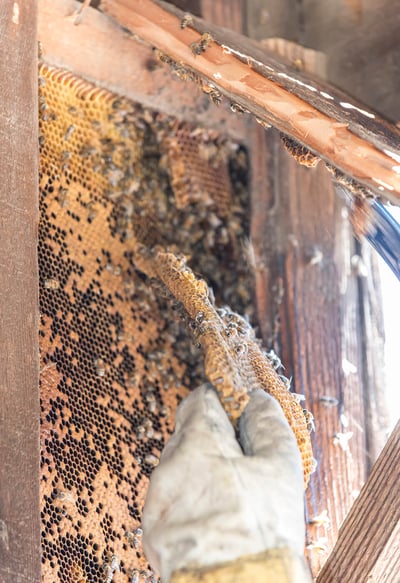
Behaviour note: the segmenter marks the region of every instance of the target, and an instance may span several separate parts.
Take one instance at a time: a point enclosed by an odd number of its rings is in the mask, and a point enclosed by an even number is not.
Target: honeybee
[[[81,566],[75,561],[74,561],[73,565],[72,565],[70,573],[71,575],[71,579],[73,583],[87,583],[87,579],[85,574]]]
[[[327,510],[323,510],[320,514],[315,516],[308,519],[308,523],[311,525],[318,526],[328,526],[330,523],[330,519],[329,519]]]
[[[309,411],[305,409],[303,409],[303,411],[305,418],[307,426],[307,428],[310,433],[313,431],[315,431],[315,427],[314,418],[313,414]]]
[[[210,46],[214,39],[210,33],[206,32],[207,33],[202,34],[201,38],[199,42],[200,47],[203,52]]]
[[[221,92],[217,90],[217,88],[213,85],[209,84],[206,84],[202,85],[202,91],[209,96],[210,100],[216,105],[220,105],[222,101],[222,96]]]
[[[248,111],[242,106],[238,103],[234,102],[231,102],[230,107],[231,111],[235,113],[242,114]]]
[[[104,361],[100,358],[96,359],[95,359],[94,363],[97,376],[102,377],[104,377],[106,370]]]
[[[320,553],[325,553],[329,550],[327,545],[328,541],[326,537],[322,537],[315,541],[310,541],[310,543],[306,545],[306,549],[311,551],[315,550]]]
[[[117,556],[116,555],[112,555],[109,563],[107,563],[103,565],[104,575],[104,583],[111,583],[115,572],[121,570],[120,564]]]
[[[272,348],[269,352],[265,353],[265,355],[268,359],[275,370],[282,368],[282,364],[280,359],[277,355],[273,349]]]
[[[68,141],[70,138],[72,134],[75,130],[75,127],[72,125],[70,125],[67,129],[64,135],[64,140]]]
[[[210,91],[209,96],[210,98],[213,103],[218,106],[219,105],[221,104],[222,100],[222,95],[219,91],[215,90],[211,92]]]
[[[339,401],[337,398],[327,395],[323,395],[325,396],[321,396],[319,400],[323,406],[328,407],[335,407],[339,405]]]
[[[185,29],[188,25],[189,26],[193,24],[193,18],[191,14],[189,13],[185,13],[181,21],[180,25],[181,29]]]

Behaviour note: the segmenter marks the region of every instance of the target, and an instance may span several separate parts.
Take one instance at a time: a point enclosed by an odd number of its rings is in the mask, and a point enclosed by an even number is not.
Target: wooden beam
[[[27,2],[4,0],[0,3],[0,45],[3,56],[0,77],[1,112],[0,117],[0,247],[2,251],[0,275],[0,369],[1,373],[0,394],[0,578],[2,583],[35,583],[41,580],[40,569],[39,451],[38,326],[39,317],[38,300],[37,236],[38,218],[38,140],[37,65],[37,7],[35,1]]]
[[[329,583],[343,581],[347,583],[357,583],[370,581],[376,583],[397,581],[400,570],[399,536],[400,528],[400,510],[399,495],[400,473],[400,423],[399,421],[373,468],[370,476],[361,491],[339,532],[338,540],[329,558],[317,578],[317,583]]]
[[[329,173],[321,166],[309,169],[300,167],[285,151],[275,130],[254,132],[251,162],[252,184],[252,200],[251,239],[255,273],[257,312],[265,345],[273,347],[285,365],[285,376],[293,378],[292,387],[295,392],[305,396],[305,407],[314,414],[316,430],[312,437],[313,449],[318,465],[307,490],[307,554],[314,576],[318,573],[335,543],[339,528],[367,476],[368,458],[365,428],[365,408],[362,389],[363,345],[360,320],[358,278],[351,268],[351,258],[356,253],[351,226],[343,203],[334,191]]]
[[[246,133],[246,121],[244,117],[233,116],[227,103],[225,107],[214,108],[208,97],[197,88],[193,87],[188,92],[187,85],[162,64],[155,56],[152,48],[132,36],[105,15],[90,7],[86,7],[77,18],[77,11],[82,5],[75,0],[38,0],[39,13],[38,18],[38,31],[41,48],[42,58],[47,64],[66,69],[78,76],[109,90],[125,96],[148,107],[186,121],[207,127],[228,135],[232,138],[244,142]]]
[[[183,13],[169,5],[148,0],[136,0],[134,8],[129,0],[102,0],[101,7],[121,25],[163,52],[174,70],[187,71],[195,75],[197,80],[209,94],[219,101],[220,95],[224,95],[233,103],[235,108],[242,107],[263,121],[270,124],[299,142],[326,161],[364,186],[398,204],[400,200],[399,142],[400,132],[394,127],[380,119],[377,115],[329,86],[297,72],[279,60],[265,53],[247,39],[194,18],[189,25],[181,26]],[[207,32],[212,34],[203,38],[199,33]]]

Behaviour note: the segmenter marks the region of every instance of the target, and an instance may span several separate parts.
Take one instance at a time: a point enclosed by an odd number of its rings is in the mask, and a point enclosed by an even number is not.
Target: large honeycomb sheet
[[[227,304],[252,319],[250,272],[243,255],[247,227],[246,156],[240,147],[213,133],[163,117],[61,71],[42,65],[40,69],[40,272],[41,426],[42,468],[41,481],[43,582],[105,582],[150,581],[154,579],[141,550],[140,515],[150,474],[173,427],[175,408],[190,388],[205,380],[201,351],[194,345],[177,305],[164,296],[169,294],[136,269],[135,241],[138,236],[145,245],[162,244],[171,251],[185,253],[195,271],[207,278],[219,304]]]

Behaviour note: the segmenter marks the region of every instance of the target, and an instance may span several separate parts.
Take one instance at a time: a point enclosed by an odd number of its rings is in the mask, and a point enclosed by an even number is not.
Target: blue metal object
[[[373,215],[372,220],[365,235],[368,240],[391,269],[400,281],[400,225],[381,202],[374,200],[371,204],[371,208]]]
[[[400,225],[387,209],[380,201],[374,199],[369,203],[371,212],[371,216],[363,234],[391,269],[400,281]],[[354,197],[344,185],[336,182],[335,187],[336,191],[345,201],[348,206],[352,209],[354,204]]]

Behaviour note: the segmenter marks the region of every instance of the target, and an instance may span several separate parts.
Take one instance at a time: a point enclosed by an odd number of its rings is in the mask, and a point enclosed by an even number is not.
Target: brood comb
[[[251,314],[250,287],[240,242],[246,227],[248,191],[242,150],[238,151],[235,144],[225,144],[211,132],[194,126],[181,126],[180,140],[190,136],[193,156],[205,142],[225,167],[216,193],[208,176],[208,163],[204,156],[184,159],[195,169],[199,195],[203,191],[205,200],[188,201],[185,207],[178,210],[169,167],[161,162],[168,154],[168,144],[161,143],[177,122],[56,68],[42,64],[39,71],[40,171],[40,219],[39,230],[41,393],[41,501],[43,581],[50,582],[104,582],[113,571],[113,583],[129,583],[133,576],[142,583],[155,580],[141,549],[140,520],[148,479],[173,428],[176,406],[191,388],[205,381],[201,355],[170,303],[166,302],[152,282],[137,270],[133,247],[134,234],[148,246],[167,245],[191,256],[192,265],[210,280],[220,301]],[[226,196],[227,217],[218,217],[220,196]]]

